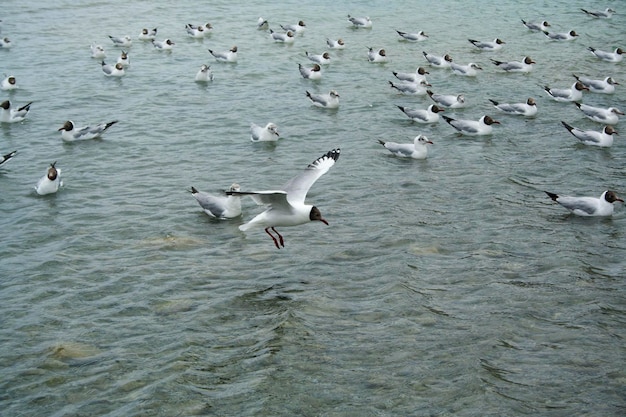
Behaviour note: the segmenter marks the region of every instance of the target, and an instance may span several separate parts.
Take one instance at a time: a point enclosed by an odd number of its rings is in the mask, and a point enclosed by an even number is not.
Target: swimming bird
[[[12,46],[12,44],[9,38],[5,37],[4,38],[0,38],[0,49],[10,49]]]
[[[176,43],[171,40],[171,39],[167,38],[161,41],[153,40],[152,39],[152,43],[156,50],[165,51],[171,51]]]
[[[369,47],[368,48],[368,61],[381,63],[387,61],[387,58],[385,49],[380,49],[374,50],[373,48]]]
[[[7,123],[11,123],[20,122],[24,120],[29,113],[32,102],[30,102],[23,106],[17,109],[12,108],[9,100],[4,100],[0,105],[0,122]]]
[[[521,61],[500,61],[492,59],[490,60],[501,69],[508,72],[518,72],[527,73],[533,70],[533,66],[536,62],[527,56]]]
[[[433,93],[431,90],[427,90],[427,93],[432,100],[440,106],[450,108],[461,108],[466,106],[465,98],[463,94],[454,95],[438,94]]]
[[[614,211],[614,207],[613,203],[617,201],[624,202],[614,191],[607,190],[602,193],[600,198],[590,197],[583,197],[561,196],[550,192],[544,191],[551,199],[576,215],[585,217],[590,216],[611,216]]]
[[[348,14],[348,19],[352,24],[354,28],[371,28],[372,26],[372,22],[370,18],[366,16],[367,17],[352,17]]]
[[[200,31],[199,27],[203,27],[201,31],[204,37],[206,37],[210,36],[213,30],[213,28],[212,24],[207,22],[206,24],[202,25],[186,24],[186,29],[187,27],[192,30]]]
[[[279,138],[278,128],[276,124],[268,122],[265,127],[259,126],[254,123],[251,123],[250,130],[251,136],[251,140],[254,142],[265,141],[263,142],[273,141],[277,141]]]
[[[0,156],[0,165],[4,164],[5,163],[15,156],[17,152],[17,150],[16,150],[2,156]]]
[[[221,219],[229,219],[238,217],[242,215],[241,203],[241,199],[239,195],[230,195],[218,196],[199,191],[195,187],[191,186],[191,192],[193,196],[202,208],[205,213],[211,217]],[[230,187],[228,191],[232,192],[236,192],[240,191],[240,185],[234,182]]]
[[[572,126],[561,120],[562,125],[575,137],[580,140],[583,144],[602,147],[610,147],[613,143],[613,135],[618,135],[618,133],[611,125],[604,126],[601,131],[589,130],[583,130]]]
[[[323,65],[329,64],[331,59],[330,55],[327,51],[321,54],[317,54],[309,53],[308,51],[304,51],[307,58],[313,62]]]
[[[213,74],[209,65],[203,64],[200,68],[198,72],[196,73],[195,80],[197,82],[206,82],[213,81]]]
[[[599,10],[591,11],[581,8],[582,11],[586,14],[593,17],[598,18],[603,18],[607,19],[612,17],[612,16],[615,12],[615,10],[608,8],[602,11]]]
[[[522,23],[530,30],[539,31],[546,31],[549,26],[550,28],[550,24],[546,21],[545,20],[540,23],[534,23],[526,21],[522,19]]]
[[[124,67],[128,67],[130,64],[129,52],[122,50],[120,57],[118,57],[117,63],[123,64],[121,65]]]
[[[426,159],[428,154],[428,149],[427,145],[434,143],[425,136],[419,135],[414,138],[414,143],[399,143],[388,141],[379,140],[377,141],[394,155],[399,157],[417,159]]]
[[[50,166],[47,170],[45,175],[39,179],[35,187],[36,192],[40,195],[45,195],[49,194],[56,193],[63,184],[60,178],[61,173],[61,169],[56,167],[56,161],[50,165]]]
[[[588,47],[588,49],[593,55],[602,60],[615,63],[620,62],[623,58],[623,54],[624,52],[622,48],[616,48],[614,52],[605,51],[597,49],[592,47]]]
[[[404,114],[412,120],[416,122],[425,124],[428,123],[436,123],[439,119],[438,112],[444,112],[444,109],[439,107],[434,104],[430,104],[427,109],[414,109],[398,105],[397,106]]]
[[[270,30],[270,36],[275,42],[286,43],[294,43],[295,39],[295,37],[294,32],[290,31],[288,31],[285,33],[280,33],[274,32],[271,28]]]
[[[450,62],[450,67],[453,73],[458,75],[474,77],[478,74],[477,70],[482,70],[482,67],[475,63],[470,63],[466,65],[461,65],[454,62]]]
[[[130,36],[127,35],[122,37],[117,37],[109,35],[109,37],[115,46],[120,47],[129,47],[132,45],[132,41],[130,37]]]
[[[550,32],[543,30],[545,31],[541,31],[551,40],[558,41],[565,41],[572,40],[579,36],[574,30],[573,30],[566,32]]]
[[[217,52],[210,49],[208,51],[215,57],[217,61],[224,62],[236,62],[237,60],[237,54],[238,50],[237,46],[233,46],[230,50],[227,51]]]
[[[345,47],[345,43],[342,38],[334,39],[332,40],[327,38],[326,41],[328,47],[332,49],[344,49]]]
[[[394,84],[392,81],[388,81],[391,87],[404,94],[417,95],[425,95],[427,90],[426,91],[426,87],[431,85],[423,81],[419,82],[421,83],[416,83],[404,81],[399,82]]]
[[[269,24],[267,20],[261,17],[259,17],[257,21],[257,29],[260,30],[267,30],[269,26]]]
[[[430,65],[437,68],[450,68],[450,64],[452,60],[451,56],[447,54],[440,56],[434,55],[423,51],[423,55]]]
[[[580,77],[575,74],[572,75],[584,85],[589,88],[590,92],[598,93],[611,94],[615,92],[615,86],[620,84],[610,77],[606,77],[603,79],[593,79],[584,77]]]
[[[186,23],[185,28],[186,32],[189,37],[196,39],[204,38],[205,36],[205,30],[204,26],[200,25],[201,26],[194,26]]]
[[[157,32],[157,28],[150,29],[150,30],[146,28],[143,28],[141,32],[138,36],[138,39],[144,41],[150,41],[156,38]]]
[[[624,115],[624,112],[617,108],[616,107],[602,108],[579,103],[574,103],[583,114],[588,118],[594,121],[605,124],[614,125],[619,122],[619,115]]]
[[[290,31],[294,33],[300,33],[304,32],[306,28],[306,24],[301,20],[299,20],[297,24],[280,25],[282,29],[286,31]]]
[[[445,121],[458,131],[461,134],[470,136],[487,135],[492,133],[492,125],[501,123],[486,115],[481,117],[478,121],[473,120],[455,119],[442,115]]]
[[[500,50],[505,42],[498,38],[497,38],[492,41],[477,41],[479,40],[468,39],[469,42],[482,51],[493,51]]]
[[[106,123],[101,123],[93,126],[75,127],[74,123],[70,120],[67,120],[61,128],[57,130],[61,132],[61,136],[63,140],[70,141],[86,140],[101,137],[106,130],[117,122],[116,120]]]
[[[331,90],[328,94],[313,94],[306,90],[306,95],[311,101],[314,105],[323,108],[334,109],[338,108],[339,104],[339,94],[335,90]]]
[[[494,106],[498,110],[506,114],[515,115],[519,115],[527,117],[534,117],[537,113],[537,108],[535,99],[531,97],[526,100],[528,101],[521,103],[500,103],[492,99],[488,99]]]
[[[113,67],[113,65],[106,64],[104,60],[101,63],[101,68],[105,76],[110,77],[121,77],[125,75],[125,70],[123,65],[119,63],[116,63]]]
[[[316,206],[305,204],[306,195],[312,185],[335,164],[340,155],[340,149],[336,148],[326,153],[308,165],[304,171],[290,180],[285,186],[278,190],[245,192],[239,191],[227,191],[227,195],[249,195],[259,205],[264,205],[268,208],[248,222],[238,227],[243,232],[256,228],[263,228],[272,239],[277,248],[284,247],[284,238],[276,229],[276,227],[296,226],[313,221],[319,221],[327,225],[329,224],[322,216],[320,211]],[[276,237],[271,233],[275,232]]]
[[[430,73],[422,67],[418,67],[414,73],[406,72],[393,72],[393,75],[398,79],[402,81],[419,82],[423,80],[426,81],[425,75]]]
[[[0,89],[7,91],[10,90],[14,90],[19,88],[16,82],[16,77],[12,75],[8,75],[10,76],[5,77],[0,84]]]
[[[311,67],[305,67],[301,64],[298,64],[300,74],[301,74],[303,78],[307,79],[316,80],[320,80],[322,75],[320,65],[316,63]]]
[[[547,86],[544,86],[544,89],[548,94],[551,97],[556,101],[563,102],[578,101],[582,100],[582,91],[589,91],[589,88],[585,86],[582,82],[578,81],[569,88],[559,89],[551,88]]]
[[[95,43],[92,43],[90,46],[91,52],[91,56],[92,58],[101,60],[107,57],[104,49],[102,46]]]
[[[401,36],[404,40],[415,42],[426,40],[429,36],[424,33],[424,31],[414,32],[416,33],[410,33],[397,30],[396,31],[400,37]]]

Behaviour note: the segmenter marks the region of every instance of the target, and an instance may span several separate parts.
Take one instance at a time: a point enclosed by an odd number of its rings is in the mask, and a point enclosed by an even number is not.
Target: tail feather
[[[378,142],[382,145],[384,146],[386,142],[382,140],[379,139]]]
[[[553,201],[557,201],[558,197],[558,195],[556,194],[545,191],[544,191]]]
[[[31,109],[30,108],[30,105],[34,102],[30,102],[25,105],[19,108],[18,111],[27,110]]]
[[[575,128],[574,127],[570,125],[563,121],[561,121],[562,124],[568,131],[573,132],[571,131]]]

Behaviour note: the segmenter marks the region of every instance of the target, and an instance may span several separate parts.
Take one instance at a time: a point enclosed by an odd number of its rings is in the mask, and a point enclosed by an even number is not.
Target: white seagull
[[[397,30],[395,31],[399,34],[398,35],[402,37],[402,39],[413,42],[423,41],[427,39],[428,37],[429,36],[424,33],[424,31],[414,32],[416,33],[410,33]]]
[[[29,113],[32,102],[27,103],[27,104],[17,109],[12,108],[9,99],[0,103],[0,122],[7,123],[11,123],[20,122],[24,120]]]
[[[613,143],[613,135],[618,135],[618,132],[610,125],[605,126],[601,131],[589,130],[583,130],[572,126],[561,120],[562,125],[575,137],[580,140],[583,144],[602,147],[610,147]]]
[[[387,58],[385,49],[380,49],[374,50],[373,48],[369,47],[368,48],[368,61],[373,62],[386,62]]]
[[[308,51],[304,51],[307,58],[313,62],[323,65],[329,64],[331,58],[328,52],[325,52],[321,54],[314,54],[308,52]]]
[[[559,89],[551,88],[545,85],[544,90],[556,101],[563,102],[578,101],[582,100],[583,92],[584,90],[589,91],[589,88],[585,86],[582,82],[578,81],[569,88]]]
[[[425,75],[430,73],[422,67],[418,67],[414,73],[406,72],[393,72],[394,76],[398,79],[402,81],[419,82],[423,80],[426,81]]]
[[[213,81],[213,74],[209,65],[203,64],[200,68],[198,72],[196,73],[195,80],[197,82],[206,82]]]
[[[337,38],[339,39],[326,39],[327,46],[332,49],[344,49],[345,47],[345,43],[342,38]]]
[[[590,92],[598,93],[611,94],[615,92],[615,86],[620,84],[611,77],[607,77],[603,79],[593,79],[584,77],[580,77],[575,74],[572,75],[584,85],[589,88]]]
[[[482,51],[495,51],[501,49],[503,44],[505,44],[505,42],[498,38],[497,38],[492,41],[481,41],[470,39],[467,40]]]
[[[232,48],[227,51],[218,52],[210,49],[208,51],[215,57],[217,61],[224,62],[236,62],[237,60],[237,54],[238,50],[237,46],[233,46]]]
[[[469,64],[465,65],[461,65],[454,62],[450,62],[450,67],[453,73],[458,75],[474,77],[478,74],[477,70],[482,70],[482,67],[475,63],[470,62]]]
[[[581,8],[581,11],[590,16],[597,18],[605,18],[607,19],[612,17],[612,16],[615,12],[615,10],[608,8],[602,11],[598,10],[588,10]]]
[[[440,56],[434,55],[423,51],[423,55],[430,65],[434,67],[441,68],[450,68],[450,63],[452,62],[452,58],[447,54]]]
[[[466,106],[465,98],[463,94],[453,95],[440,94],[436,94],[429,90],[427,90],[427,93],[432,100],[440,106],[450,108],[461,108]]]
[[[537,113],[537,108],[535,99],[531,97],[526,100],[528,101],[521,103],[500,103],[492,99],[488,99],[494,106],[498,110],[506,114],[515,115],[519,115],[527,117],[534,117]]]
[[[126,67],[130,66],[130,62],[129,53],[126,51],[122,50],[120,57],[118,57],[117,63],[119,63]]]
[[[101,60],[107,57],[104,49],[102,46],[95,43],[92,43],[90,46],[91,52],[91,56],[92,58]]]
[[[579,36],[574,30],[572,30],[568,32],[554,32],[542,31],[550,40],[559,41],[567,41],[572,40]]]
[[[274,32],[271,28],[270,30],[270,37],[276,42],[284,43],[288,43],[289,44],[294,43],[295,39],[295,37],[294,32],[290,31],[288,31],[285,33],[280,33]]]
[[[284,239],[275,227],[295,226],[314,221],[319,221],[327,225],[329,224],[322,216],[320,211],[316,206],[305,204],[306,195],[312,185],[335,164],[340,155],[340,149],[338,148],[330,151],[318,158],[306,167],[304,171],[290,180],[282,189],[265,191],[243,192],[227,191],[228,195],[250,195],[258,205],[264,205],[268,208],[248,222],[238,227],[241,231],[245,231],[256,228],[263,228],[272,239],[277,248],[284,247]],[[276,237],[271,233],[275,232]]]
[[[122,37],[116,37],[109,35],[109,37],[115,46],[120,47],[129,47],[132,45],[132,41],[130,37],[130,36],[127,35]]]
[[[352,23],[353,27],[358,28],[371,28],[372,26],[372,22],[370,18],[368,17],[352,17],[348,14],[348,20]]]
[[[50,194],[58,192],[59,187],[63,185],[63,183],[60,178],[61,173],[61,169],[55,167],[56,161],[51,164],[44,176],[40,178],[35,187],[37,194],[42,195]]]
[[[143,28],[141,32],[138,36],[138,39],[144,41],[150,41],[156,38],[157,32],[157,28],[150,29],[144,28]]]
[[[287,31],[291,31],[294,33],[301,33],[306,29],[306,25],[301,19],[297,24],[281,25],[280,25],[283,30]]]
[[[492,62],[501,69],[508,72],[518,72],[527,73],[532,71],[533,66],[536,62],[530,57],[526,56],[522,61],[500,61],[491,59]]]
[[[151,41],[156,50],[171,51],[172,50],[175,44],[175,42],[174,42],[168,38],[165,39],[161,41],[153,40]]]
[[[265,127],[259,126],[254,123],[251,123],[250,129],[251,137],[252,142],[262,142],[277,141],[279,138],[278,128],[276,124],[271,122],[267,123]]]
[[[431,85],[424,81],[419,82],[421,83],[416,83],[404,81],[399,82],[394,84],[392,81],[388,81],[391,87],[403,94],[418,95],[425,95],[427,90],[426,87]]]
[[[260,30],[267,30],[269,26],[269,25],[268,21],[262,17],[259,17],[257,21],[257,29]]]
[[[15,156],[17,152],[17,150],[1,156],[0,157],[0,165],[4,164]]]
[[[305,67],[301,64],[298,64],[299,68],[299,71],[303,78],[307,79],[316,80],[320,80],[322,75],[320,65],[316,63],[311,67]]]
[[[186,32],[189,37],[196,39],[200,39],[205,37],[205,30],[204,26],[200,25],[198,26],[194,26],[186,23],[185,28]]]
[[[202,27],[201,31],[204,37],[208,37],[212,34],[213,28],[212,24],[211,23],[207,23],[203,25],[186,24],[186,28],[190,28],[190,29],[199,31],[199,28]]]
[[[444,109],[439,107],[435,104],[431,104],[427,109],[414,109],[398,105],[397,106],[404,114],[412,120],[424,124],[437,122],[439,118],[438,112],[444,112]]]
[[[0,84],[0,89],[5,90],[5,91],[17,89],[19,88],[16,82],[16,77],[12,75],[8,75],[10,76],[5,77]]]
[[[470,136],[487,135],[492,133],[492,125],[501,123],[486,115],[481,117],[478,121],[473,120],[453,119],[444,115],[442,115],[445,121],[457,130],[461,134]]]
[[[535,23],[526,21],[522,19],[521,22],[522,20],[523,25],[527,27],[529,30],[540,31],[546,31],[549,26],[550,28],[550,24],[546,21],[545,20],[540,23]]]
[[[339,95],[336,90],[332,90],[327,94],[313,94],[306,90],[306,95],[314,105],[323,108],[334,109],[338,108],[339,104]]]
[[[10,49],[12,45],[12,44],[9,38],[5,37],[4,38],[0,38],[0,49]]]
[[[624,52],[622,48],[616,48],[614,52],[605,51],[597,49],[592,47],[588,47],[588,49],[593,55],[602,60],[615,63],[620,62],[623,58],[623,54]]]
[[[192,194],[202,208],[205,213],[211,217],[221,219],[229,219],[239,217],[242,213],[240,196],[236,195],[230,195],[218,196],[199,191],[195,187],[191,186],[191,192]],[[228,191],[232,192],[236,192],[240,191],[240,187],[238,183],[233,183]]]
[[[118,121],[114,121],[106,123],[102,123],[92,126],[76,127],[72,121],[68,120],[64,124],[58,131],[61,131],[61,136],[63,140],[70,141],[86,140],[100,137],[106,130]]]
[[[619,109],[615,107],[604,108],[591,106],[589,105],[578,103],[574,103],[582,112],[586,117],[594,121],[605,124],[614,125],[619,122],[619,115],[624,115],[624,113]]]
[[[425,136],[419,135],[414,138],[414,143],[401,143],[379,140],[377,141],[394,155],[399,157],[417,159],[427,159],[428,151],[427,145],[434,143]]]
[[[615,192],[608,190],[603,192],[600,198],[590,197],[583,197],[561,196],[545,191],[545,192],[550,198],[576,215],[581,216],[611,216],[614,211],[614,207],[613,203],[617,201],[624,202],[622,199],[617,196]]]
[[[117,63],[114,65],[110,65],[105,63],[105,61],[101,61],[101,68],[105,76],[110,77],[121,77],[125,75],[125,71],[124,67],[121,63]]]

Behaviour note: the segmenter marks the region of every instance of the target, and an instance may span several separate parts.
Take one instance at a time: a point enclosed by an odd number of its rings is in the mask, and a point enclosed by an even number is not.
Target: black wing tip
[[[571,132],[574,128],[570,125],[564,121],[561,121],[562,125],[569,131]]]
[[[500,103],[492,99],[487,99],[495,106],[496,106]]]
[[[558,197],[558,195],[547,191],[543,191],[554,201],[557,201]]]
[[[198,191],[195,187],[191,186],[191,188],[190,192],[193,194],[199,193],[198,192]]]
[[[449,123],[454,120],[453,118],[443,115],[440,117],[444,118],[445,121]]]

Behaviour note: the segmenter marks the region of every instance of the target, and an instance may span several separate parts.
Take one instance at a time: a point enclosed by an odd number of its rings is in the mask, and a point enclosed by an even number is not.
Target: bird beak
[[[320,221],[327,225],[328,226],[329,224],[325,219],[321,218],[318,220]],[[620,201],[622,201],[621,199]]]

